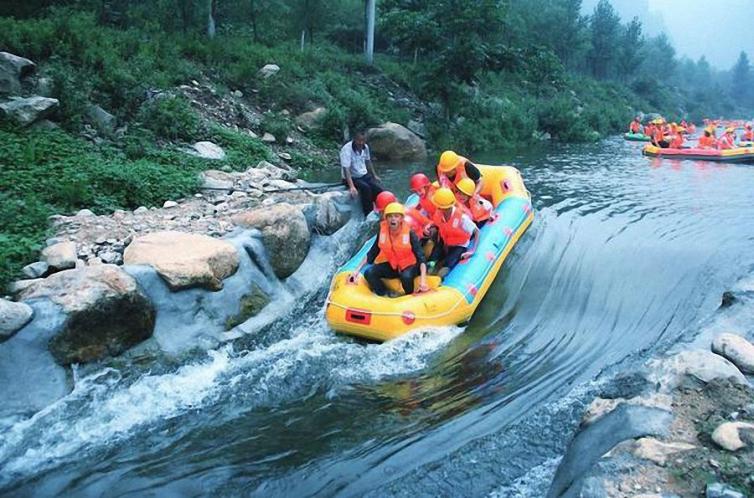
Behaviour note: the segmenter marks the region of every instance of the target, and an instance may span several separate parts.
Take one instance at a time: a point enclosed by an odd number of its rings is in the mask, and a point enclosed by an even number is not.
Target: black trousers
[[[444,257],[444,265],[449,269],[453,269],[459,262],[462,256],[469,248],[462,246],[446,246],[441,242],[437,242],[429,258],[430,261],[438,261]]]
[[[388,262],[371,265],[364,273],[365,278],[371,290],[379,296],[383,296],[387,293],[387,289],[381,279],[399,278],[401,282],[405,294],[411,294],[414,290],[414,280],[418,273],[418,265],[413,265],[402,271],[394,270]]]
[[[364,215],[368,215],[373,209],[373,204],[377,195],[384,190],[380,183],[370,174],[369,173],[359,178],[352,178],[354,185],[358,191]],[[344,179],[344,183],[347,187],[347,183]]]

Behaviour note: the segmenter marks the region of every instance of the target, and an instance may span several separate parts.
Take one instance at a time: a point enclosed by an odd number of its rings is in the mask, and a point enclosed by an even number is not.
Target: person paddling
[[[704,129],[703,135],[699,138],[698,143],[698,147],[702,149],[708,149],[715,148],[716,141],[713,135],[713,130],[709,127]]]
[[[745,130],[743,135],[742,137],[742,141],[747,142],[754,142],[754,129],[752,128],[752,124],[748,123],[745,126]]]
[[[735,142],[735,129],[729,126],[725,131],[725,132],[720,138],[717,142],[717,148],[720,150],[727,150],[732,149],[736,147]]]
[[[381,279],[399,278],[404,294],[412,294],[414,290],[414,280],[418,273],[420,280],[418,293],[429,291],[426,278],[427,272],[425,257],[418,237],[404,220],[405,210],[404,206],[396,201],[385,207],[383,212],[384,218],[381,222],[378,234],[373,245],[348,280],[353,283],[357,281],[361,270],[366,263],[370,264],[364,274],[367,283],[372,291],[379,296],[386,296],[387,288]]]

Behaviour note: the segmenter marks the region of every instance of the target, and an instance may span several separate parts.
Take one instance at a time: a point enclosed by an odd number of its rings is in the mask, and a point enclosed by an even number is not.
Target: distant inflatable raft
[[[646,145],[643,150],[644,155],[652,157],[673,158],[677,159],[698,160],[725,162],[743,162],[754,163],[754,148],[750,147],[740,147],[726,150],[691,148],[676,149],[670,148],[662,148],[651,145]]]
[[[330,327],[338,332],[376,341],[390,340],[418,328],[461,324],[469,320],[497,275],[507,256],[533,219],[533,212],[529,194],[517,169],[505,166],[480,166],[484,180],[483,195],[492,200],[498,218],[493,222],[488,222],[480,231],[480,239],[475,254],[466,261],[459,263],[441,282],[439,277],[427,277],[431,289],[428,293],[407,295],[394,298],[376,296],[368,287],[363,276],[355,283],[349,283],[349,276],[366,255],[375,240],[371,238],[334,276],[326,304],[326,318]],[[398,280],[385,281],[391,289],[399,289]],[[413,194],[406,203],[414,207],[419,199]]]
[[[635,141],[648,142],[651,140],[649,136],[645,135],[642,133],[633,133],[629,132],[624,134],[624,139],[630,141]]]

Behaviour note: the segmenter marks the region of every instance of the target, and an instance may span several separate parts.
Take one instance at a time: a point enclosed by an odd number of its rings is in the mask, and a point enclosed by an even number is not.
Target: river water
[[[475,159],[489,163],[504,162],[520,167],[536,207],[535,221],[518,244],[468,327],[421,331],[390,343],[365,345],[329,332],[321,308],[336,261],[311,280],[316,292],[308,303],[261,333],[214,350],[147,369],[127,365],[78,375],[73,393],[30,419],[5,421],[0,437],[0,494],[11,496],[467,496],[537,496],[542,494],[591,394],[611,375],[683,341],[689,341],[719,305],[721,293],[751,269],[754,258],[754,171],[751,166],[644,159],[640,145],[612,139],[597,144],[548,147],[517,155],[488,154]],[[384,182],[402,192],[409,173],[425,165],[382,167]]]

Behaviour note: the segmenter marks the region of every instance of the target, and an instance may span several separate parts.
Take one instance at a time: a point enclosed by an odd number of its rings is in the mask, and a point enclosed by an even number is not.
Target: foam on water
[[[457,335],[461,329],[451,328],[415,332],[390,343],[364,345],[335,337],[323,324],[321,317],[315,316],[296,326],[290,337],[258,349],[236,352],[229,346],[207,352],[207,358],[182,366],[173,372],[159,375],[147,374],[128,384],[118,370],[109,368],[78,380],[72,393],[29,419],[16,423],[6,432],[0,445],[0,486],[17,478],[59,465],[72,457],[81,458],[81,452],[93,450],[127,439],[139,431],[195,410],[201,410],[211,405],[242,396],[245,410],[277,404],[302,396],[315,385],[329,390],[330,395],[336,395],[338,388],[354,383],[373,382],[385,377],[404,374],[424,368],[434,353]]]

